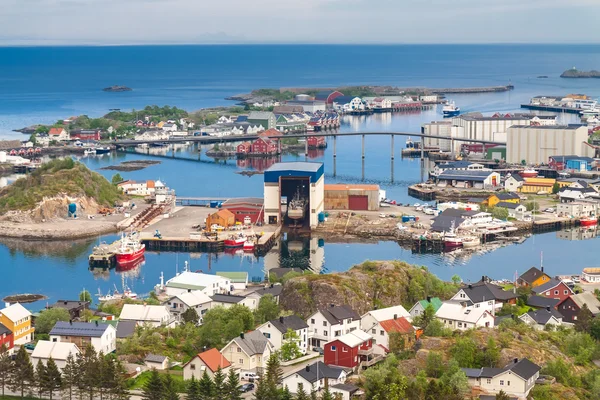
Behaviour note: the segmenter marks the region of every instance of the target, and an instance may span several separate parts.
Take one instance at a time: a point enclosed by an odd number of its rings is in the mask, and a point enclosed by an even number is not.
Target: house
[[[251,310],[256,310],[257,309],[260,298],[261,297],[254,293],[251,293],[245,296],[224,294],[216,294],[210,297],[213,302],[211,306],[213,308],[219,306],[226,308],[228,308],[236,304],[243,305],[247,307]]]
[[[30,357],[31,361],[34,366],[40,361],[45,365],[51,356],[60,371],[65,367],[68,356],[72,355],[75,359],[80,352],[80,350],[74,343],[64,342],[55,342],[43,340],[37,341],[37,343]]]
[[[7,351],[9,355],[12,354],[14,346],[14,336],[12,331],[2,324],[0,322],[0,347],[5,346]]]
[[[79,349],[83,349],[89,345],[93,347],[96,352],[103,352],[105,355],[116,351],[116,330],[112,325],[98,322],[91,323],[83,322],[73,322],[57,321],[49,334],[50,341],[64,343],[75,343]]]
[[[508,212],[508,217],[517,219],[521,219],[527,211],[526,205],[522,204],[500,201],[502,202],[496,203],[495,207],[502,208],[506,208]]]
[[[465,160],[460,160],[456,161],[448,162],[437,164],[430,175],[438,177],[442,172],[449,171],[491,171],[491,169],[486,167],[482,164],[469,161]]]
[[[15,345],[20,345],[25,344],[33,340],[35,328],[31,327],[31,313],[19,303],[15,303],[1,310],[0,311],[0,323],[13,332]]]
[[[428,296],[427,299],[418,301],[409,311],[410,315],[414,317],[421,315],[428,306],[431,305],[436,313],[443,303],[438,297],[432,297]]]
[[[281,294],[283,290],[283,286],[280,284],[272,284],[267,287],[264,287],[253,291],[252,293],[256,295],[260,298],[266,295],[270,295],[273,296],[274,300],[279,304],[279,297]],[[272,270],[268,271],[271,272]]]
[[[503,307],[503,304],[516,304],[517,294],[509,291],[504,291],[500,286],[489,283],[484,280],[486,279],[482,277],[482,281],[462,286],[460,290],[451,298],[451,300],[460,302],[469,301],[472,303],[474,308],[482,308],[487,310],[493,315],[495,315],[495,310]]]
[[[234,369],[238,369],[244,372],[252,372],[261,374],[266,367],[268,359],[274,351],[273,345],[270,342],[260,331],[255,330],[247,333],[242,333],[237,337],[232,340],[220,351],[229,361]]]
[[[585,171],[591,171],[595,164],[595,160],[590,157],[585,157],[574,155],[557,155],[549,157],[549,166],[554,169],[558,171],[566,170]]]
[[[581,278],[585,281],[591,283],[600,283],[600,268],[584,268],[582,274]]]
[[[259,326],[256,330],[260,331],[271,343],[276,351],[280,350],[283,344],[288,340],[287,336],[288,330],[294,331],[297,337],[297,344],[302,354],[306,354],[308,349],[308,326],[304,320],[295,315],[285,317],[281,316],[277,319],[269,321]]]
[[[307,320],[309,327],[308,335],[310,340],[310,346],[321,347],[322,344],[327,342],[333,338],[351,332],[360,328],[361,317],[348,305],[337,306],[333,305],[318,311],[310,316]]]
[[[547,282],[541,285],[532,288],[532,293],[541,296],[549,298],[557,299],[561,301],[573,294],[573,292],[571,288],[567,286],[567,284],[561,280],[553,278]]]
[[[160,355],[149,354],[145,357],[144,362],[145,366],[149,368],[149,369],[164,370],[168,369],[169,366],[168,357]]]
[[[534,295],[528,297],[526,304],[531,307],[537,309],[546,309],[547,307],[556,308],[556,307],[560,301],[557,299]]]
[[[525,399],[529,394],[539,376],[541,367],[533,363],[525,358],[519,359],[514,359],[510,364],[503,368],[484,368],[478,369],[462,368],[466,375],[470,386],[474,389],[490,394],[497,394],[502,391],[509,395],[517,396],[520,399]]]
[[[178,130],[178,127],[176,123],[166,123],[164,124],[163,124],[161,129],[164,131],[169,132],[174,132]]]
[[[235,198],[229,199],[222,203],[221,208],[228,210],[234,214],[235,221],[244,224],[254,224],[264,219],[264,198],[246,197],[248,198]]]
[[[316,137],[318,136],[310,136],[306,139],[307,141],[308,148],[314,149],[319,148],[323,148],[327,147],[326,138],[322,136]]]
[[[69,135],[71,140],[75,140],[75,139],[79,140],[90,141],[97,141],[101,140],[101,129],[77,129],[71,131]]]
[[[324,345],[324,364],[338,366],[348,368],[353,368],[358,367],[361,362],[372,360],[373,351],[373,340],[371,335],[359,330],[355,330],[351,332],[337,337]]]
[[[194,290],[192,291],[178,294],[170,298],[162,304],[167,306],[172,316],[180,320],[181,320],[181,315],[189,309],[194,309],[198,315],[200,323],[204,314],[211,308],[212,300],[208,295],[200,290]]]
[[[358,387],[353,385],[347,384],[336,384],[329,387],[329,391],[336,399],[339,398],[339,400],[350,400],[356,396],[360,396],[362,393]]]
[[[436,179],[436,185],[439,187],[453,187],[464,188],[487,189],[491,189],[500,185],[500,175],[498,172],[490,171],[462,171],[446,170],[439,175]]]
[[[342,112],[365,111],[366,107],[364,103],[360,97],[346,96],[339,96],[334,99],[333,105],[336,110]]]
[[[318,100],[323,101],[329,106],[333,105],[334,102],[337,97],[343,96],[343,93],[340,92],[335,90],[331,91],[329,90],[325,90],[327,91],[322,91],[318,92],[315,96],[315,100]]]
[[[63,128],[53,127],[48,132],[48,136],[50,141],[55,140],[53,141],[61,142],[68,141],[70,140],[70,136],[68,132]]]
[[[85,301],[67,300],[58,300],[57,302],[47,308],[61,308],[66,309],[69,313],[72,320],[81,318],[84,310],[89,309],[89,302]]]
[[[130,195],[141,196],[147,196],[152,195],[155,191],[155,181],[149,180],[140,182],[129,180],[117,183],[117,187],[126,194]]]
[[[588,186],[583,188],[574,186],[562,187],[564,188],[559,189],[558,195],[561,203],[566,203],[588,199],[598,199],[599,195],[596,189],[590,186]]]
[[[466,301],[462,301],[458,302],[454,301],[448,301],[443,303],[436,313],[435,315],[444,325],[444,327],[453,330],[465,330],[483,327],[489,328],[493,328],[495,324],[494,317],[488,308],[481,307],[477,308]]]
[[[524,184],[525,180],[524,179],[521,175],[517,174],[511,174],[506,176],[506,178],[504,182],[504,189],[507,191],[512,192],[519,191],[520,187]]]
[[[594,316],[600,315],[600,302],[594,294],[590,292],[582,292],[584,293],[575,294],[570,296],[557,304],[556,308],[563,317],[563,322],[575,323],[579,313],[584,304],[585,304]]]
[[[250,153],[251,153],[251,143],[249,142],[243,142],[237,146],[236,149],[236,154],[239,155],[246,155]]]
[[[231,284],[230,287],[230,291],[239,290],[246,290],[248,283],[248,272],[244,271],[222,271],[220,272],[216,272],[216,275],[223,277],[229,280]]]
[[[380,322],[391,319],[401,317],[407,318],[409,320],[411,319],[411,315],[403,306],[399,305],[381,309],[371,310],[364,314],[361,318],[360,327],[363,331],[367,332],[375,325]]]
[[[209,215],[206,219],[206,229],[210,231],[212,226],[215,225],[226,228],[235,225],[235,215],[230,211],[226,209],[221,209],[214,213]]]
[[[346,371],[342,368],[330,366],[320,361],[319,361],[282,378],[282,386],[287,387],[290,392],[294,394],[298,392],[300,384],[306,393],[317,392],[325,387],[327,381],[328,388],[343,383],[346,379],[347,375]]]
[[[168,280],[164,286],[164,290],[167,295],[174,296],[185,293],[195,291],[200,291],[209,296],[221,293],[228,293],[231,289],[231,283],[229,279],[220,276],[198,272],[192,272],[188,270],[187,261],[183,272]]]
[[[394,333],[398,333],[402,338],[404,342],[404,349],[410,348],[414,345],[416,338],[416,330],[408,320],[404,317],[398,317],[387,320],[378,322],[368,330],[364,330],[373,337],[373,344],[375,344],[383,347],[386,352],[390,352],[390,336]]]
[[[121,320],[123,321],[118,321],[116,329],[116,336],[117,340],[121,340],[129,338],[133,336],[135,332],[135,329],[137,325],[137,321],[133,321]]]
[[[119,317],[120,321],[135,321],[138,326],[142,326],[147,324],[154,327],[165,326],[170,325],[172,321],[171,316],[167,307],[163,305],[129,304],[125,304]]]
[[[231,365],[231,363],[225,358],[221,352],[215,348],[213,348],[200,353],[195,356],[183,366],[183,374],[184,380],[189,380],[193,378],[200,380],[206,370],[211,379],[220,367],[224,375],[228,375]]]
[[[547,308],[543,309],[534,310],[524,314],[519,317],[520,320],[530,325],[537,330],[544,330],[546,327],[551,325],[555,327],[562,324],[562,315],[552,307],[548,306]]]
[[[251,143],[251,154],[271,155],[278,154],[279,150],[278,146],[276,142],[266,137],[260,137]]]
[[[489,196],[484,202],[484,204],[490,207],[494,207],[501,202],[507,202],[516,204],[520,204],[520,198],[518,194],[513,192],[507,192],[503,193],[496,193]]]
[[[598,214],[598,209],[600,204],[594,200],[587,199],[580,201],[571,201],[561,202],[556,205],[556,212],[559,217],[563,217],[564,216],[576,218],[584,217],[597,216]],[[565,201],[562,197],[560,201]]]
[[[389,99],[381,97],[378,97],[372,100],[371,106],[375,111],[380,110],[388,110],[392,108],[392,103]]]
[[[251,111],[248,116],[247,121],[252,124],[261,125],[264,129],[268,129],[275,128],[276,124],[276,117],[273,112],[265,111]]]
[[[541,270],[535,267],[532,267],[520,276],[517,281],[517,285],[521,287],[536,287],[549,282],[551,277],[544,273],[542,266]]]
[[[536,194],[540,192],[552,193],[553,187],[556,180],[552,178],[525,178],[524,184],[520,186],[519,193],[529,193]]]

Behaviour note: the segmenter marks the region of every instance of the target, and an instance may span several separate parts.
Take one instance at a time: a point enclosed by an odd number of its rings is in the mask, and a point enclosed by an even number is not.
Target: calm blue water
[[[563,95],[574,92],[600,97],[600,80],[565,80],[558,77],[566,68],[592,69],[600,66],[600,46],[548,45],[480,45],[464,46],[411,45],[407,46],[189,46],[0,48],[0,138],[23,138],[10,130],[35,123],[47,123],[73,115],[101,116],[111,108],[132,109],[150,104],[173,105],[190,110],[211,106],[231,104],[224,97],[262,87],[303,87],[372,84],[402,86],[461,87],[515,84],[515,90],[507,93],[451,96],[464,111],[503,112],[515,111],[533,95]],[[595,265],[596,240],[564,241],[552,234],[538,235],[522,245],[507,247],[473,257],[429,255],[414,255],[394,243],[352,244],[324,243],[324,271],[340,271],[366,259],[402,259],[427,266],[442,278],[447,279],[456,272],[465,279],[476,279],[483,274],[505,278],[539,263],[540,250],[545,253],[545,266],[550,273],[579,273],[584,266]],[[23,250],[24,243],[0,245],[0,267],[3,271],[0,295],[22,292],[39,292],[49,295],[52,301],[60,297],[74,297],[83,287],[94,292],[99,288],[104,292],[114,284],[121,285],[121,275],[112,271],[102,274],[89,272],[87,265],[87,255],[94,243],[90,241],[40,253]],[[404,143],[396,139],[396,159],[392,171],[389,138],[367,137],[364,168],[360,158],[360,137],[338,139],[337,162],[334,169],[332,146],[311,160],[324,162],[327,182],[374,182],[388,191],[388,197],[407,203],[406,187],[419,180],[424,173],[418,160],[402,160],[399,155]],[[245,177],[234,173],[241,169],[233,160],[218,164],[202,153],[202,162],[162,159],[162,164],[139,171],[120,173],[127,179],[162,179],[180,195],[211,196],[262,196],[262,176]],[[207,255],[192,259],[189,254],[148,254],[145,265],[127,279],[138,293],[148,292],[157,283],[161,270],[168,278],[174,273],[176,264],[189,259],[193,269],[208,269]],[[344,119],[341,131],[396,131],[419,132],[421,123],[442,118],[438,109],[411,115],[382,115]],[[261,276],[265,260],[252,261],[235,256],[223,255],[211,261],[212,270],[248,270],[252,276]],[[149,157],[144,155],[114,154],[110,156],[81,159],[90,167],[109,177],[115,172],[98,169],[121,161]],[[135,91],[123,93],[104,93],[101,88],[115,84],[131,86]],[[283,161],[304,160],[304,156],[286,155]],[[182,153],[197,158],[198,152],[187,149]],[[548,75],[550,79],[537,79],[537,75]]]

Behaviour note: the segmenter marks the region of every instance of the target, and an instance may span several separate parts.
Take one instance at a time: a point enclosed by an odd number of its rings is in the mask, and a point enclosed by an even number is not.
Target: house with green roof
[[[442,305],[442,301],[437,297],[432,297],[428,296],[427,299],[421,300],[416,303],[409,311],[410,315],[414,317],[421,315],[428,306],[432,305],[436,313]]]
[[[216,275],[228,279],[233,287],[234,290],[246,290],[248,283],[248,272],[234,271],[224,271],[220,272],[216,272]]]

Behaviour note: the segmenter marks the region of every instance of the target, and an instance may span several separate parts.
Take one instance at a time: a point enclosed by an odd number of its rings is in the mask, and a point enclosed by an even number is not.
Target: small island
[[[107,92],[121,92],[132,91],[132,89],[126,86],[114,85],[112,86],[101,89],[104,91]]]
[[[560,76],[562,78],[600,78],[600,71],[596,70],[586,71],[579,71],[574,67],[570,69],[563,72]]]

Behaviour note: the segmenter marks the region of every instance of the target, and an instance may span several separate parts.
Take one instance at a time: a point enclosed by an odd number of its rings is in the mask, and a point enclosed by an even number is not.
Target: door
[[[368,196],[366,195],[349,195],[348,199],[349,207],[350,210],[368,210]]]

